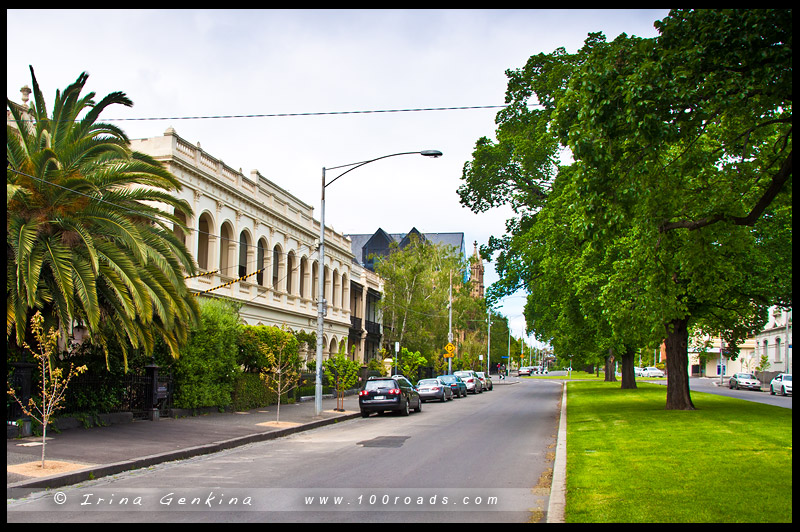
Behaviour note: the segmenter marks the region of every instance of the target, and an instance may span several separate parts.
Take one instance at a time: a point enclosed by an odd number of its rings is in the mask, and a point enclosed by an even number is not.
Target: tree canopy
[[[524,286],[531,295],[525,314],[536,319],[537,333],[567,344],[585,340],[622,348],[665,340],[667,353],[668,384],[667,409],[693,409],[688,388],[688,333],[690,328],[721,335],[729,344],[737,344],[763,324],[768,305],[791,306],[792,26],[790,10],[673,10],[666,19],[655,23],[659,37],[645,39],[623,35],[608,43],[602,34],[590,34],[581,50],[571,55],[562,50],[531,57],[524,68],[508,72],[507,108],[498,115],[497,141],[479,139],[472,159],[464,168],[461,203],[478,212],[505,202],[515,207],[519,216],[507,222],[507,235],[492,239],[484,254],[499,251],[498,269],[503,279],[490,291],[500,295]]]
[[[469,287],[463,277],[468,265],[455,248],[429,242],[411,234],[410,243],[402,249],[394,243],[389,254],[376,262],[376,271],[385,281],[381,306],[384,322],[384,341],[390,344],[398,342],[412,352],[419,351],[428,355],[442,350],[448,341],[449,316],[448,309],[449,288],[452,281],[453,315],[453,329],[465,330],[474,318],[485,320],[482,302],[471,297]]]

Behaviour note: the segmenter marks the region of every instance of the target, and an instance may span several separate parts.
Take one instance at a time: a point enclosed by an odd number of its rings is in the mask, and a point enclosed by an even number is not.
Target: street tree
[[[196,272],[192,256],[173,230],[189,231],[181,220],[191,218],[191,207],[173,193],[181,188],[177,179],[153,158],[131,150],[128,137],[119,127],[98,121],[102,112],[111,105],[133,106],[131,101],[123,92],[113,92],[95,103],[93,92],[81,94],[89,76],[84,72],[62,92],[57,90],[51,115],[31,66],[33,102],[28,110],[8,99],[7,103],[14,125],[7,125],[7,339],[18,346],[26,339],[26,326],[34,312],[41,311],[47,325],[56,327],[65,340],[72,332],[73,323],[85,325],[90,341],[104,348],[107,358],[110,339],[120,346],[126,366],[129,351],[139,349],[150,355],[158,338],[163,339],[173,356],[178,356],[180,346],[186,342],[189,328],[198,320],[198,305],[185,286],[184,276]]]
[[[358,384],[361,364],[357,361],[347,356],[343,342],[338,353],[326,360],[323,364],[323,370],[327,380],[333,387],[337,395],[337,411],[344,411],[344,400],[345,392],[353,388]]]
[[[408,245],[401,249],[396,244],[392,245],[389,255],[376,261],[376,271],[384,280],[384,296],[381,303],[385,329],[385,341],[390,345],[397,342],[411,351],[418,351],[428,354],[441,350],[446,345],[449,325],[448,301],[452,282],[453,314],[453,329],[469,327],[473,317],[481,314],[481,303],[470,296],[469,288],[463,277],[468,264],[454,247],[431,243],[412,234]]]
[[[508,108],[498,116],[498,143],[480,139],[472,162],[465,165],[462,203],[478,211],[500,203],[523,203],[520,217],[507,223],[507,236],[490,242],[490,250],[501,250],[498,265],[507,275],[496,291],[545,282],[545,251],[566,235],[577,238],[572,260],[578,271],[576,280],[564,283],[565,292],[550,299],[558,310],[574,290],[578,309],[600,326],[579,289],[594,286],[596,308],[611,334],[601,336],[628,346],[663,337],[666,345],[668,378],[667,409],[693,409],[688,386],[688,337],[690,329],[722,335],[727,344],[738,344],[764,322],[768,305],[791,306],[791,184],[792,162],[791,109],[791,10],[676,10],[656,24],[660,37],[644,39],[622,35],[609,44],[601,34],[591,34],[578,54],[567,54],[562,50],[532,57],[524,69],[509,73]],[[561,224],[538,222],[555,188],[563,199]],[[545,240],[531,261],[518,254],[527,244],[542,244],[533,237]],[[537,323],[558,330],[556,314],[549,320],[537,317]],[[570,162],[561,163],[562,150],[568,150]]]
[[[32,318],[31,330],[36,344],[35,348],[26,343],[22,346],[31,353],[37,361],[41,378],[39,391],[42,396],[38,401],[31,397],[26,405],[17,397],[16,392],[13,388],[7,391],[8,395],[18,403],[24,413],[39,422],[42,427],[42,437],[41,470],[46,468],[46,460],[47,428],[54,416],[62,407],[71,378],[86,371],[87,367],[83,365],[75,367],[72,363],[65,376],[63,369],[57,367],[53,359],[58,350],[58,332],[54,328],[46,332],[43,327],[43,318],[40,312],[36,312]]]
[[[276,422],[280,422],[280,416],[281,396],[292,390],[298,385],[301,374],[301,362],[298,351],[299,343],[296,337],[288,330],[282,328],[267,326],[258,326],[256,335],[258,348],[261,355],[259,359],[269,364],[261,368],[260,377],[267,387],[277,395],[277,409]]]
[[[610,319],[622,325],[622,317],[609,303],[630,292],[633,278],[641,308],[650,310],[665,338],[668,376],[667,409],[693,409],[688,386],[688,338],[690,329],[721,335],[728,345],[740,343],[764,323],[768,306],[775,304],[791,305],[791,182],[792,164],[791,105],[792,68],[791,51],[792,29],[790,10],[676,10],[656,25],[661,35],[654,39],[621,38],[594,47],[561,101],[555,123],[579,165],[578,187],[580,202],[576,205],[590,237],[624,244],[628,255],[617,262],[605,289],[611,300],[604,304]]]

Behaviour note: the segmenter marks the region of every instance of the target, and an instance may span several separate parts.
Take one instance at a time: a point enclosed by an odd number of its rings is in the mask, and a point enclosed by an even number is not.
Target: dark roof
[[[409,242],[410,234],[417,234],[426,240],[434,244],[440,244],[455,247],[463,256],[465,252],[465,237],[463,232],[455,233],[422,233],[414,227],[407,233],[386,233],[381,227],[373,234],[352,234],[344,235],[351,239],[351,250],[354,255],[354,260],[368,269],[372,269],[372,261],[367,260],[370,254],[388,254],[389,246],[394,241],[402,248]]]

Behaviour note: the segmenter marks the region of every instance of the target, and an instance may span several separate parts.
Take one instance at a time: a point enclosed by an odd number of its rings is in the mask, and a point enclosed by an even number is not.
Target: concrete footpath
[[[217,412],[194,416],[175,418],[162,418],[157,421],[137,421],[90,428],[76,428],[54,433],[48,432],[45,452],[46,466],[53,468],[53,474],[32,470],[23,464],[41,463],[41,436],[7,439],[7,498],[19,498],[35,491],[66,486],[92,479],[167,462],[215,452],[247,444],[273,439],[343,421],[360,416],[357,395],[344,398],[344,412],[335,411],[337,404],[336,399],[324,397],[321,414],[317,417],[313,400],[280,406],[280,423],[276,423],[277,405],[242,412],[224,413]]]
[[[7,499],[20,499],[31,493],[65,486],[158,464],[216,452],[248,444],[272,439],[360,417],[357,394],[344,398],[344,411],[336,411],[337,403],[334,398],[323,398],[322,413],[317,417],[313,400],[280,406],[280,424],[276,423],[277,405],[242,412],[224,413],[216,412],[180,418],[162,418],[157,421],[136,421],[100,427],[67,429],[47,436],[46,464],[54,469],[43,474],[30,467],[30,463],[39,464],[41,460],[41,437],[7,439]],[[566,435],[565,424],[566,392],[562,394],[561,416],[547,522],[563,522]],[[520,383],[519,379],[511,378],[504,381],[495,381],[495,386]]]

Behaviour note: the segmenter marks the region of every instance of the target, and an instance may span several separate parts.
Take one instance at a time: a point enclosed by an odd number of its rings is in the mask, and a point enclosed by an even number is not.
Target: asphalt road
[[[728,378],[724,379],[723,385],[720,385],[720,378],[712,378],[702,377],[700,378],[690,378],[690,389],[697,392],[710,393],[732,397],[792,409],[792,396],[781,396],[777,395],[773,396],[767,391],[740,390],[730,389],[728,386]]]
[[[496,385],[493,391],[443,403],[424,403],[422,412],[405,417],[389,415],[360,418],[275,440],[105,478],[51,492],[41,492],[7,505],[7,522],[31,520],[49,522],[246,522],[545,522],[549,499],[549,482],[555,450],[561,382],[524,379],[516,384]]]

